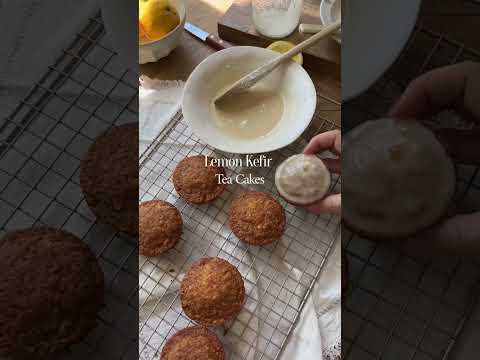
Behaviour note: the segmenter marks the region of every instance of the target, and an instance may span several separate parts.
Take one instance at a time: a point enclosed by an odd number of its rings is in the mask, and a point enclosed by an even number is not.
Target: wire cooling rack
[[[140,202],[155,199],[167,200],[179,209],[184,221],[184,232],[180,244],[160,258],[140,258],[140,356],[142,360],[158,359],[166,339],[191,323],[182,310],[178,292],[182,278],[193,262],[204,256],[218,256],[227,260],[238,268],[244,279],[247,297],[243,309],[235,321],[222,331],[217,330],[230,359],[278,359],[308,296],[340,231],[339,218],[332,216],[317,216],[288,204],[278,196],[274,183],[274,172],[277,165],[286,158],[303,150],[307,139],[318,132],[339,128],[340,103],[319,95],[317,112],[313,124],[305,133],[303,138],[287,148],[267,155],[274,160],[270,168],[250,169],[237,167],[227,168],[227,176],[251,173],[265,178],[265,184],[260,186],[240,185],[230,185],[221,197],[211,205],[193,206],[183,201],[176,193],[171,180],[172,174],[178,162],[186,157],[201,154],[224,158],[235,158],[234,154],[223,154],[202,143],[191,131],[179,112],[170,124],[153,142],[140,158]],[[232,199],[248,189],[272,193],[285,208],[287,219],[286,232],[281,241],[266,247],[246,246],[235,237],[228,226],[228,210]],[[332,187],[335,191],[340,191],[340,177],[335,177]]]
[[[63,52],[56,61],[33,87],[11,115],[0,121],[0,238],[7,232],[27,227],[41,225],[64,229],[83,239],[97,256],[105,275],[106,291],[106,305],[97,318],[97,326],[82,343],[71,347],[64,357],[70,359],[138,359],[138,333],[137,329],[138,303],[138,254],[136,241],[108,226],[97,223],[86,203],[79,184],[79,168],[80,162],[97,135],[114,125],[135,121],[138,117],[138,74],[126,69],[108,43],[101,17],[97,15],[89,20],[86,26]]]
[[[349,261],[350,292],[342,309],[343,337],[343,358],[354,360],[386,359],[417,360],[447,360],[478,295],[478,283],[480,279],[480,267],[476,260],[453,257],[425,260],[409,257],[391,249],[388,245],[364,239],[343,229],[342,242]],[[347,130],[366,120],[384,116],[409,83],[419,75],[437,67],[468,60],[480,61],[480,53],[465,48],[462,44],[447,39],[444,35],[431,32],[419,25],[402,55],[385,76],[364,95],[342,107],[343,130]],[[456,196],[456,204],[464,213],[480,209],[480,177],[479,168],[457,164],[458,176],[458,190]],[[449,125],[463,127],[467,125],[449,113],[444,113],[428,121],[429,126]]]

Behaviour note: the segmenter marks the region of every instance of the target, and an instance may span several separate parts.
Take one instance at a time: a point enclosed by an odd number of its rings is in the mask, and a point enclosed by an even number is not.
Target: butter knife
[[[233,45],[223,40],[212,34],[210,34],[202,29],[186,21],[185,26],[185,30],[208,45],[214,49],[218,50],[222,50],[233,46]]]

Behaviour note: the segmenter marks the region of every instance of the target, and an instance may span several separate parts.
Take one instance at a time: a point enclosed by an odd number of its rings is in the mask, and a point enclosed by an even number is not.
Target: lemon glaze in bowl
[[[282,96],[285,105],[283,115],[274,128],[266,135],[255,138],[243,138],[224,131],[217,125],[212,114],[211,103],[217,93],[223,88],[264,63],[279,55],[275,52],[267,49],[247,46],[237,46],[213,54],[199,64],[186,82],[182,103],[183,114],[187,122],[196,135],[205,143],[221,151],[239,154],[249,154],[269,152],[282,148],[297,140],[309,125],[314,115],[317,100],[315,87],[308,73],[298,64],[292,61],[279,68],[261,81],[263,86],[271,87]]]

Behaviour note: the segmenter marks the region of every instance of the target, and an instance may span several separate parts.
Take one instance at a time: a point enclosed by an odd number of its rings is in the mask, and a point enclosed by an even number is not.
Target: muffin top
[[[237,269],[227,261],[220,258],[203,258],[192,265],[182,282],[180,295],[181,297],[182,308],[189,318],[205,326],[220,326],[237,316],[243,305],[245,297],[245,292],[244,283],[241,275]]]
[[[7,233],[0,243],[2,258],[0,265],[0,345],[0,355],[16,358],[48,358],[85,336],[95,326],[97,313],[103,304],[104,294],[104,280],[103,273],[95,257],[86,244],[72,234],[64,231],[46,227],[40,227]]]
[[[276,170],[275,179],[276,186],[281,196],[291,203],[302,205],[306,205],[311,204],[323,198],[329,189],[331,181],[329,172],[322,160],[314,155],[297,154],[290,157],[283,162]]]
[[[368,236],[382,238],[394,238],[408,236],[426,228],[440,219],[447,210],[455,190],[455,173],[453,163],[433,133],[419,122],[412,120],[381,119],[364,123],[353,130],[344,138],[342,165],[343,176],[342,191],[345,199],[342,210],[342,216],[346,225],[359,232]]]
[[[219,184],[216,174],[220,174],[225,175],[225,169],[222,167],[206,165],[206,162],[211,165],[211,158],[201,155],[186,158],[179,162],[173,174],[173,180],[174,186],[179,196],[189,203],[200,204],[212,202],[222,194],[225,188],[225,184]]]
[[[80,182],[83,191],[91,195],[98,201],[106,202],[112,205],[114,209],[118,210],[128,206],[133,203],[136,207],[138,203],[138,158],[137,154],[132,154],[132,149],[138,149],[138,125],[134,123],[131,123],[111,128],[96,138],[95,142],[90,147],[86,157],[82,161],[80,171]]]
[[[183,224],[181,216],[176,207],[169,203],[161,200],[152,200],[140,204],[139,209],[139,251],[141,255],[151,257],[158,256],[173,248],[180,239],[182,232]]]
[[[215,334],[204,327],[200,326],[195,326],[193,327],[189,327],[179,331],[166,342],[161,354],[161,360],[225,360],[225,354],[221,343]]]
[[[111,128],[96,138],[82,162],[80,168],[80,184],[88,205],[99,221],[110,224],[119,230],[132,234],[138,234],[138,156],[134,149],[138,149],[138,124],[132,123]]]
[[[266,193],[253,192],[247,192],[241,195],[233,201],[230,209],[229,220],[230,226],[234,234],[241,240],[252,245],[267,245],[281,238],[285,230],[286,220],[285,212],[281,204],[270,195]]]

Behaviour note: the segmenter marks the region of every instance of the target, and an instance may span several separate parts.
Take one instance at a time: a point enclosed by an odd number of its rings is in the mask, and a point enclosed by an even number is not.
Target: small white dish
[[[203,142],[223,152],[242,154],[249,154],[269,152],[285,147],[298,139],[311,122],[315,111],[317,98],[315,87],[310,77],[303,67],[293,61],[281,67],[262,80],[279,91],[282,95],[285,103],[285,110],[281,119],[272,131],[261,137],[250,139],[233,136],[219,128],[214,119],[211,112],[211,103],[219,91],[249,72],[277,56],[276,52],[262,48],[246,46],[237,46],[213,54],[199,64],[189,78],[185,86],[182,104],[183,115],[193,131]]]
[[[320,7],[320,18],[323,26],[327,26],[335,22],[341,18],[342,14],[342,0],[322,0]],[[341,30],[336,33],[331,37],[339,43],[341,43]]]
[[[398,57],[405,46],[415,26],[421,5],[421,0],[386,1],[382,0],[344,0],[342,34],[342,101],[347,101],[361,94],[377,81]]]
[[[180,22],[175,29],[161,39],[139,44],[139,50],[138,54],[139,64],[143,64],[156,61],[167,56],[177,47],[181,40],[181,37],[184,31],[184,27],[186,20],[186,9],[184,0],[170,0],[170,4],[175,8],[178,13],[180,18]]]

